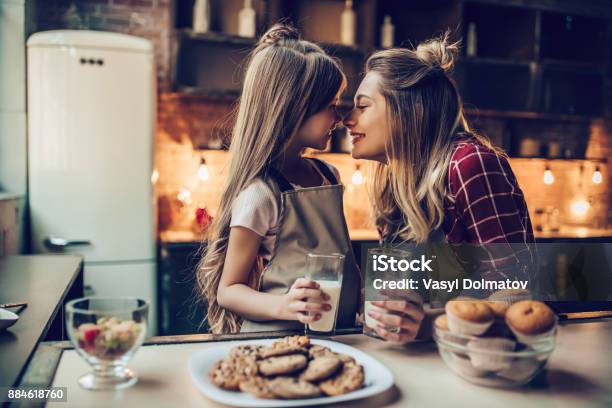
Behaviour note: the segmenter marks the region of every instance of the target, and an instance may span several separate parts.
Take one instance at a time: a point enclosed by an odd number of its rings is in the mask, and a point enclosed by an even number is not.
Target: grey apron
[[[319,171],[334,185],[296,189],[275,169],[269,168],[264,179],[280,199],[280,211],[279,228],[272,256],[259,278],[258,291],[275,294],[286,294],[295,280],[306,275],[306,261],[308,253],[339,253],[345,255],[342,285],[339,303],[336,327],[341,328],[355,327],[355,320],[359,307],[362,283],[360,272],[354,257],[343,210],[343,186],[338,184],[336,178],[326,165],[318,160],[312,159]],[[280,320],[257,322],[245,319],[242,323],[241,332],[248,332],[303,329],[305,324],[296,321],[284,321]]]

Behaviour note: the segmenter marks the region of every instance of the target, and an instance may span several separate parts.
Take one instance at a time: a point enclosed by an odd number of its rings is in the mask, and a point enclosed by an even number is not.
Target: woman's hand
[[[423,306],[423,302],[419,295],[410,291],[401,291],[399,297],[396,291],[390,296],[395,300],[375,301],[370,302],[379,309],[379,311],[369,310],[368,316],[378,321],[377,325],[373,328],[378,335],[384,339],[398,343],[406,343],[415,340],[420,328],[425,314]],[[391,331],[390,328],[398,328],[399,331],[395,330]]]
[[[311,323],[321,318],[321,313],[331,310],[331,305],[324,302],[330,297],[319,289],[319,284],[314,281],[303,278],[298,278],[293,284],[288,292],[282,296],[279,313],[280,320],[297,320],[304,324]]]

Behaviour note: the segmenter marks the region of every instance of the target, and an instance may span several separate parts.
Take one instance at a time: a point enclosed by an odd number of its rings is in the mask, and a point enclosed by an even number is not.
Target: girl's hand
[[[282,296],[279,315],[281,320],[297,320],[305,324],[313,322],[321,318],[321,313],[331,310],[331,305],[324,302],[329,300],[329,296],[320,290],[319,284],[314,281],[303,278],[298,278],[291,287],[288,293]]]
[[[373,305],[385,311],[369,311],[369,316],[379,322],[376,327],[373,328],[379,336],[387,340],[398,343],[406,343],[414,340],[419,332],[425,314],[422,299],[418,295],[413,292],[402,291],[404,299],[396,300],[376,301],[372,301]],[[399,328],[399,331],[391,331],[389,327]]]

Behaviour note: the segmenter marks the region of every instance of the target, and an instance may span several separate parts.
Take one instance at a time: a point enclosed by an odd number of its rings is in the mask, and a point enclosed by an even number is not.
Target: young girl
[[[481,277],[488,280],[503,280],[514,274],[516,278],[528,279],[527,270],[534,263],[535,255],[533,248],[534,238],[526,202],[506,157],[485,138],[471,130],[464,116],[460,95],[450,74],[458,46],[448,42],[448,35],[421,44],[415,49],[390,49],[375,53],[366,61],[366,74],[355,96],[355,108],[344,122],[353,137],[352,157],[377,161],[372,191],[374,211],[382,239],[387,242],[471,244],[486,249],[488,258],[483,260],[487,272]],[[389,313],[373,313],[369,316],[382,323],[376,330],[381,337],[402,342],[413,340],[422,326],[424,311],[419,298],[406,302],[373,302]],[[401,327],[400,333],[392,333],[384,327]]]
[[[301,40],[294,29],[277,24],[263,35],[252,53],[246,73],[230,147],[231,157],[229,175],[197,275],[198,288],[208,305],[208,322],[212,332],[260,331],[303,328],[304,324],[319,320],[323,313],[330,313],[329,296],[320,290],[317,282],[305,279],[307,253],[339,253],[345,255],[342,286],[337,318],[337,327],[353,327],[358,308],[361,279],[353,256],[343,213],[342,195],[343,187],[339,184],[336,170],[322,161],[301,157],[304,148],[323,149],[340,119],[336,111],[338,100],[346,85],[346,80],[336,61],[315,44]]]

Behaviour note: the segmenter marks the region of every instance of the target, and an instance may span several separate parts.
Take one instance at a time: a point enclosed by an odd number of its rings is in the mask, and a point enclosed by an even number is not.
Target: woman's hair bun
[[[459,42],[450,42],[450,33],[446,32],[443,36],[426,41],[418,45],[415,52],[418,58],[422,60],[426,64],[430,66],[432,70],[440,69],[447,73],[452,70],[459,51]]]
[[[297,41],[300,39],[300,35],[297,29],[288,25],[278,23],[269,28],[262,36],[259,41],[258,45],[266,44],[271,45],[280,43],[284,41],[291,40]]]

